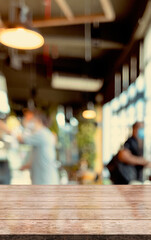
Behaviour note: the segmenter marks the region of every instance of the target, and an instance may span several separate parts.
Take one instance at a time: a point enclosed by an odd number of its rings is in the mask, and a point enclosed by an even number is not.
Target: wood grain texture
[[[100,186],[95,186],[0,186],[0,236],[15,235],[57,235],[95,235],[99,236],[106,235],[123,235],[121,236],[130,235],[151,235],[151,186]]]

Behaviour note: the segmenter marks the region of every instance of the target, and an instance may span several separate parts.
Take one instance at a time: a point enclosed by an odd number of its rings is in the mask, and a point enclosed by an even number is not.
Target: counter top
[[[146,239],[147,234],[151,238],[151,186],[133,186],[97,186],[44,186],[10,186],[2,185],[0,188],[0,239],[13,239],[17,240],[24,239],[30,239],[71,239],[71,235],[76,239],[84,239],[83,234],[86,239],[92,239],[92,235],[97,239],[116,239],[117,234],[122,239]]]

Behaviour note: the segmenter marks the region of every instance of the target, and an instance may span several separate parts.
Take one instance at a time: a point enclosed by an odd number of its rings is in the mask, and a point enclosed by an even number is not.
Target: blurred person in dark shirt
[[[144,126],[143,122],[137,122],[133,125],[132,132],[132,136],[128,138],[128,139],[124,144],[123,149],[120,150],[118,154],[118,159],[120,162],[119,166],[121,169],[125,177],[125,184],[127,184],[132,181],[138,181],[143,182],[143,168],[145,167],[149,167],[149,163],[143,156],[144,134]]]

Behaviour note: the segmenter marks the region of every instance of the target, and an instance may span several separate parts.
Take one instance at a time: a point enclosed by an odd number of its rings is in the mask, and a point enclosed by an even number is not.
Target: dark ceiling
[[[85,60],[85,24],[73,22],[63,24],[65,15],[57,3],[57,0],[26,0],[25,2],[33,12],[33,22],[34,26],[39,26],[38,29],[45,38],[45,46],[37,50],[25,52],[9,49],[1,45],[0,50],[1,71],[5,74],[7,80],[9,97],[15,109],[20,104],[26,104],[28,99],[33,96],[37,104],[42,106],[46,106],[54,104],[76,104],[80,106],[83,103],[89,98],[95,98],[96,93],[90,94],[82,92],[54,90],[51,86],[51,81],[52,73],[57,72],[66,75],[84,76],[90,78],[104,78],[104,86],[100,93],[104,94],[111,80],[108,75],[114,71],[114,67],[122,54],[127,48],[138,25],[138,21],[142,16],[148,0],[110,0],[115,12],[115,19],[107,22],[95,22],[91,23],[91,60]],[[89,10],[88,15],[96,16],[103,13],[100,2],[102,0],[65,0],[72,11],[74,17],[78,17],[85,16]],[[8,11],[12,2],[7,0],[0,0],[0,12],[3,22],[8,21]],[[52,26],[53,22],[48,21],[55,19],[63,19],[54,24],[58,26]],[[31,91],[34,87],[35,91]]]

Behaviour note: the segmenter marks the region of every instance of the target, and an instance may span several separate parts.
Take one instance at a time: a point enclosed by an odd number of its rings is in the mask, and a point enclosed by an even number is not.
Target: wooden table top
[[[92,186],[19,186],[6,186],[2,185],[0,188],[0,235],[72,235],[124,235],[151,235],[151,186]]]

